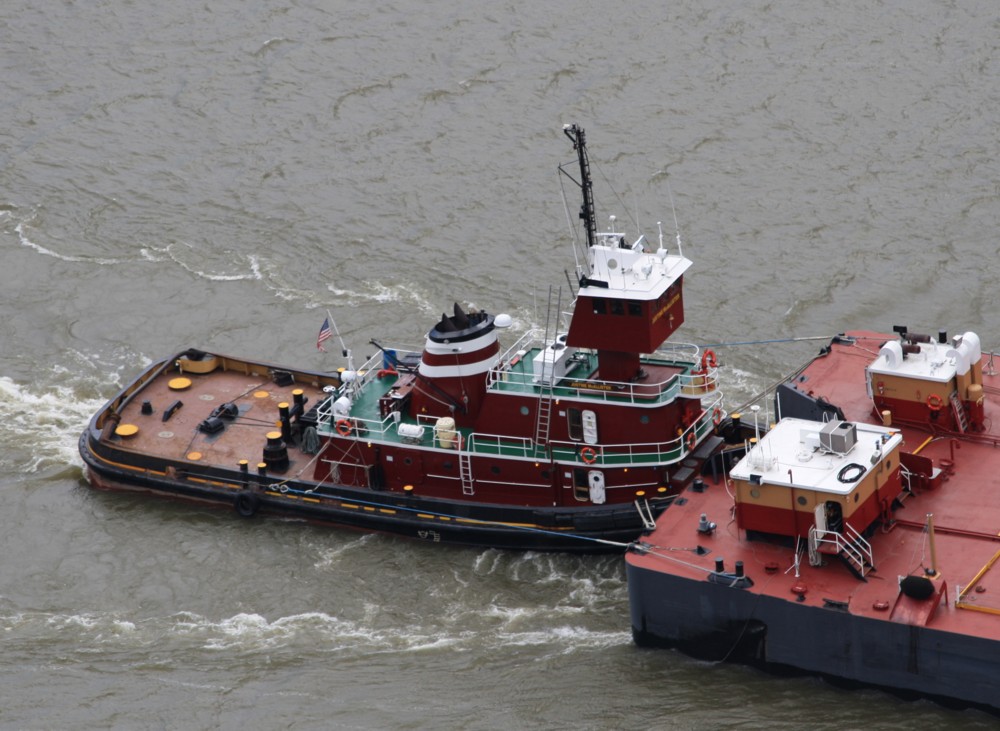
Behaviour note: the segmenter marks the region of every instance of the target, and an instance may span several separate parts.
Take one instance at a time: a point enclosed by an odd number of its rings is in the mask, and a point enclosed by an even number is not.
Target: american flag
[[[317,348],[321,351],[326,352],[322,345],[323,342],[331,337],[332,333],[328,318],[325,318],[318,335],[317,342]]]

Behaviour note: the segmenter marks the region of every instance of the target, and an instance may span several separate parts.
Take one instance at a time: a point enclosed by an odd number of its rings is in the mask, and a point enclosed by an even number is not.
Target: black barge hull
[[[1000,715],[1000,698],[996,673],[1000,642],[992,640],[853,615],[843,607],[815,607],[706,581],[698,581],[628,564],[627,569],[633,638],[639,646],[675,648],[690,656],[714,662],[739,662],[777,673],[804,673],[824,677],[835,683],[879,688],[905,698],[928,697],[950,707],[973,707]]]

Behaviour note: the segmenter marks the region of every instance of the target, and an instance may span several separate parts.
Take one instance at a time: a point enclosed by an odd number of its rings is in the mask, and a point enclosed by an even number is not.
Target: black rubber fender
[[[235,510],[240,516],[248,518],[255,515],[259,507],[259,497],[253,492],[247,489],[239,491],[236,497],[234,503]]]

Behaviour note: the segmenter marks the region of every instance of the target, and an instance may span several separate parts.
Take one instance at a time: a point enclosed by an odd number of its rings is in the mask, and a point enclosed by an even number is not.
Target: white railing
[[[716,397],[701,413],[698,419],[676,438],[660,442],[588,445],[569,441],[551,441],[550,446],[553,458],[559,461],[582,461],[588,464],[603,466],[620,466],[646,462],[675,463],[682,460],[695,450],[703,437],[714,429],[715,423],[725,413],[721,406],[723,398],[721,393],[717,393]],[[589,448],[593,453],[587,455],[588,459],[583,460],[582,453]]]
[[[536,457],[536,444],[533,439],[524,437],[515,437],[478,433],[472,433],[468,438],[466,447],[470,452],[477,453],[501,454],[524,457]]]
[[[697,345],[686,343],[671,343],[658,348],[653,354],[642,357],[641,362],[652,364],[659,362],[684,368],[689,371],[678,374],[662,383],[649,384],[588,379],[580,379],[581,386],[573,386],[571,374],[555,385],[564,397],[632,403],[648,404],[669,402],[678,397],[699,398],[718,389],[719,376],[716,368],[709,368],[704,372],[700,372],[698,359],[701,351]],[[547,346],[540,329],[531,329],[523,335],[500,356],[497,366],[487,372],[486,389],[517,391],[534,391],[537,385],[531,363],[520,370],[513,370],[513,366],[521,359],[530,360]],[[385,373],[385,355],[379,351],[355,371],[354,384],[347,390],[359,393]],[[422,350],[411,346],[387,348],[396,353],[398,362],[409,356],[421,356]],[[594,355],[589,349],[580,349],[576,361],[589,363]]]
[[[828,552],[843,555],[855,568],[863,578],[874,566],[874,558],[871,546],[865,538],[848,524],[844,524],[846,534],[834,531],[818,529],[815,525],[811,527],[809,533],[809,555],[810,565],[819,566],[822,562],[821,548],[825,546],[829,548]]]
[[[656,357],[668,360],[692,363],[697,363],[701,354],[701,349],[697,345],[690,343],[666,343],[656,350],[652,355]]]
[[[338,431],[342,428],[350,434],[357,433],[361,435],[373,435],[377,437],[382,437],[398,424],[392,412],[382,419],[369,419],[351,415],[341,416],[336,419],[333,410],[333,399],[317,408],[317,433],[322,434],[330,434],[334,429]]]
[[[678,397],[699,398],[718,390],[718,368],[710,367],[702,371],[698,367],[699,346],[691,344],[676,344],[661,347],[654,354],[641,357],[641,362],[648,364],[662,363],[685,368],[689,372],[679,373],[661,383],[623,382],[581,378],[576,386],[571,371],[555,384],[560,397],[647,404],[670,402]],[[486,383],[487,389],[514,392],[534,391],[538,385],[532,365],[526,363],[519,371],[513,368],[522,360],[529,361],[544,350],[546,343],[539,339],[537,330],[532,330],[524,335],[500,357],[498,365],[489,371]],[[589,350],[581,349],[569,359],[587,363],[592,362],[593,355]]]
[[[377,352],[355,371],[355,390],[361,392],[368,384],[384,375],[386,370],[385,363],[386,356],[381,352]],[[387,349],[397,354],[397,362],[402,362],[404,357],[414,355],[419,356],[423,353],[421,349],[409,347],[396,347]]]
[[[660,384],[648,384],[593,380],[586,380],[587,388],[564,385],[570,378],[557,385],[558,397],[606,400],[647,405],[672,401],[676,396],[707,399],[697,420],[676,437],[658,442],[588,445],[573,441],[551,441],[547,448],[528,437],[513,437],[493,434],[473,433],[464,438],[456,431],[460,444],[442,448],[435,418],[419,415],[417,423],[428,428],[417,436],[400,433],[396,414],[390,413],[383,418],[366,418],[353,414],[337,417],[332,407],[337,395],[318,408],[318,432],[329,434],[333,432],[389,441],[400,439],[444,449],[459,449],[474,454],[499,454],[535,458],[550,453],[557,461],[612,466],[646,462],[675,463],[685,458],[726,412],[722,408],[723,394],[717,389],[718,376],[716,368],[699,369],[699,347],[692,344],[670,344],[660,348],[652,355],[643,357],[643,362],[654,364],[658,362],[688,369]],[[541,330],[530,330],[500,356],[499,365],[488,372],[487,387],[535,392],[533,369],[510,370],[516,358],[529,358],[545,345],[540,336]],[[379,352],[357,369],[353,382],[344,384],[338,393],[358,396],[369,384],[385,375],[384,353]],[[399,360],[421,354],[416,348],[392,348]],[[595,356],[589,351],[581,351],[581,357],[590,360]]]
[[[725,413],[722,409],[723,394],[717,392],[714,398],[701,413],[698,419],[677,437],[659,442],[590,445],[574,441],[552,441],[546,446],[537,444],[531,437],[515,437],[484,433],[472,433],[464,436],[457,430],[447,429],[452,446],[442,447],[441,432],[434,417],[423,417],[419,420],[426,428],[419,438],[398,434],[397,422],[392,413],[380,420],[349,416],[333,419],[332,404],[318,409],[318,433],[329,435],[335,430],[345,436],[354,435],[363,438],[391,441],[407,439],[439,449],[458,450],[472,454],[489,454],[528,458],[551,457],[558,462],[608,467],[647,463],[670,464],[680,462],[696,449],[702,438],[712,431],[715,424]]]

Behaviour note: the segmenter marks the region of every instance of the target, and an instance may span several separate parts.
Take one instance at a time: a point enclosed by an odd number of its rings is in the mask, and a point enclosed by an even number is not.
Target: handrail
[[[583,448],[590,447],[596,453],[588,464],[599,466],[620,466],[646,461],[654,461],[662,463],[675,463],[684,459],[692,452],[696,450],[703,437],[714,430],[713,414],[716,406],[721,408],[722,394],[718,395],[699,415],[698,419],[675,438],[661,442],[609,444],[600,444],[590,445],[567,441],[551,441],[550,446],[553,459],[564,462],[581,460],[580,453]]]
[[[687,397],[699,397],[718,389],[719,377],[716,368],[709,368],[704,372],[697,372],[700,347],[690,343],[666,343],[653,353],[641,356],[641,362],[652,364],[659,360],[688,367],[690,372],[677,374],[663,383],[652,386],[648,384],[588,379],[584,388],[563,383],[555,384],[561,393],[568,390],[569,396],[589,400],[598,400],[642,404],[669,402],[678,396]],[[535,389],[534,372],[518,372],[511,370],[511,364],[522,358],[532,357],[546,347],[541,329],[531,328],[499,356],[498,365],[487,372],[486,390],[500,390]],[[379,351],[356,370],[355,389],[362,392],[383,370],[384,354]],[[409,346],[391,346],[391,350],[401,355],[421,355],[422,349]],[[579,349],[586,355],[590,350]]]
[[[483,453],[498,454],[502,450],[509,450],[520,451],[522,457],[536,457],[536,444],[533,439],[525,437],[517,437],[480,433],[473,433],[468,436],[466,449],[471,453]]]
[[[358,390],[365,388],[373,379],[377,379],[383,370],[383,366],[385,355],[381,352],[377,352],[358,368],[356,372],[357,376],[356,381]],[[396,346],[388,349],[393,351],[398,355],[420,355],[422,351],[420,349],[411,347]],[[397,363],[402,359],[397,358]]]
[[[870,569],[874,567],[874,555],[870,544],[861,534],[848,524],[845,524],[846,537],[841,533],[829,530],[820,530],[814,525],[809,528],[809,544],[810,564],[815,565],[820,565],[822,560],[819,554],[819,546],[824,545],[832,546],[837,554],[845,554],[849,561],[853,564],[860,575],[864,577]]]
[[[675,463],[681,461],[696,449],[702,438],[713,430],[716,408],[721,409],[724,394],[716,392],[715,397],[701,412],[698,418],[675,438],[660,442],[605,444],[591,445],[574,441],[550,441],[547,446],[539,445],[529,437],[514,437],[496,434],[473,432],[463,437],[462,450],[472,454],[510,454],[525,458],[550,458],[557,462],[602,466],[623,466],[644,462]],[[351,416],[346,418],[352,429],[368,437],[383,438],[397,423],[392,413],[380,420]],[[328,434],[337,427],[332,420],[332,402],[325,402],[318,411],[318,430]],[[438,427],[430,422],[431,432],[431,448],[449,449],[438,445]],[[591,461],[584,461],[581,451],[588,447],[595,451]]]
[[[874,567],[874,559],[872,547],[868,541],[856,530],[849,524],[845,524],[846,531],[851,540],[850,543],[857,548],[862,557],[867,559],[867,565]],[[863,560],[862,565],[866,565]]]
[[[570,375],[553,385],[561,398],[573,398],[639,404],[654,404],[673,401],[676,397],[698,398],[717,390],[719,381],[718,369],[713,366],[699,371],[697,360],[680,359],[674,357],[664,349],[660,349],[652,356],[644,356],[640,362],[655,365],[658,357],[670,365],[683,365],[689,372],[675,374],[667,380],[657,384],[590,379],[574,381]],[[522,358],[527,358],[542,351],[533,347],[528,350],[521,348],[515,351],[513,356],[500,358],[499,364],[488,372],[486,386],[488,390],[515,393],[534,391],[539,387],[533,370],[514,371],[511,366]]]

